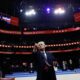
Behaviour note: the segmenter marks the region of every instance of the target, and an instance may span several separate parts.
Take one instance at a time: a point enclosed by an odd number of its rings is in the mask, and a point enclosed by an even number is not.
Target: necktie
[[[47,61],[47,55],[44,51],[44,57]]]
[[[52,66],[48,63],[47,59],[47,55],[45,51],[44,54],[45,62],[47,66]]]

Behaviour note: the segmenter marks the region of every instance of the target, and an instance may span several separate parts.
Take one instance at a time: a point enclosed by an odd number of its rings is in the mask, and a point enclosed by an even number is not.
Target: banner
[[[80,12],[78,12],[74,14],[74,18],[75,22],[80,22]]]
[[[15,26],[19,26],[19,18],[11,16],[11,24]]]
[[[11,22],[11,18],[3,16],[1,19],[10,24]]]
[[[10,16],[6,14],[2,13],[0,13],[0,20],[2,20],[6,22],[15,26],[19,26],[19,18],[18,17]]]

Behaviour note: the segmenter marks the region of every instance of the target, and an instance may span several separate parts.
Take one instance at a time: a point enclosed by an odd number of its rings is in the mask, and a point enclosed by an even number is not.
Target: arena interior
[[[57,63],[54,67],[56,74],[57,80],[80,80],[80,1],[78,0],[0,0],[0,80],[36,80],[36,76],[37,74],[33,63],[32,54],[34,43],[36,43],[40,41],[44,41],[46,44],[46,51],[48,51],[56,57],[56,61]]]

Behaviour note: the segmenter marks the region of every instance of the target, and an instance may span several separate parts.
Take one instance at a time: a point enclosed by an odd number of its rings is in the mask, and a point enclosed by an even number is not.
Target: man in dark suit
[[[55,59],[53,55],[48,52],[45,51],[45,47],[46,47],[45,43],[43,41],[39,41],[41,42],[35,43],[33,50],[33,58],[34,62],[37,72],[37,80],[56,80],[56,77],[55,72],[53,66],[53,61],[55,61]]]

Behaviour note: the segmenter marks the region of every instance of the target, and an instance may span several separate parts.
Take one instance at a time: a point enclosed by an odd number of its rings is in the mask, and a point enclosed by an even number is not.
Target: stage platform
[[[56,71],[56,74],[57,80],[80,80],[80,69],[77,69],[73,70],[72,71],[70,70],[64,71],[60,70]],[[36,72],[32,73],[26,72],[17,72],[12,74],[8,74],[7,73],[6,78],[15,78],[15,80],[36,80],[36,77],[37,73]]]

